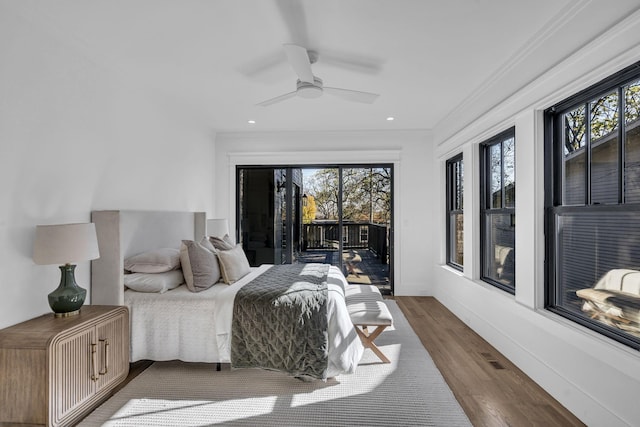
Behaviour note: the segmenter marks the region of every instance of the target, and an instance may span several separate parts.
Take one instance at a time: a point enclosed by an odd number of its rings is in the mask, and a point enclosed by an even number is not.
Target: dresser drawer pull
[[[104,375],[108,373],[109,355],[109,341],[106,339],[101,339],[100,342],[103,343],[103,357],[104,365],[103,369],[99,372],[100,375]]]
[[[92,374],[91,378],[94,382],[99,380],[99,376],[97,370],[96,351],[97,351],[96,347],[98,346],[94,343],[92,343],[91,346],[91,368]]]

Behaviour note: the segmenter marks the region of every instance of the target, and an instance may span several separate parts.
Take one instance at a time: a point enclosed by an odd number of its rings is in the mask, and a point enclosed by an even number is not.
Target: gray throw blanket
[[[235,297],[232,324],[231,353],[231,364],[233,368],[259,368],[282,371],[295,376],[307,376],[319,379],[326,379],[328,360],[327,278],[329,264],[292,264],[290,265],[275,265],[239,290]]]

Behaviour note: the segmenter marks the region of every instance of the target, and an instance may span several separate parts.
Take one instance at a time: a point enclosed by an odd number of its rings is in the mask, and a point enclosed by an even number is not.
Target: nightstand
[[[109,396],[109,392],[127,377],[129,366],[129,310],[122,306],[100,306],[84,305],[79,314],[71,317],[55,318],[53,314],[47,314],[4,329],[0,331],[0,423],[16,423],[52,426],[68,426],[78,421]]]

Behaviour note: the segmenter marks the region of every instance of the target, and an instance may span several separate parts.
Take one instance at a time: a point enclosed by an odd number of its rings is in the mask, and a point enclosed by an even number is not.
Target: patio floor
[[[391,294],[391,288],[389,278],[389,264],[383,264],[375,254],[367,249],[346,249],[343,254],[343,273],[350,284],[370,284],[375,285],[380,289],[383,294]],[[310,250],[308,251],[300,252],[297,257],[297,262],[311,263],[311,262],[332,264],[337,266],[339,253],[337,251],[325,250]]]

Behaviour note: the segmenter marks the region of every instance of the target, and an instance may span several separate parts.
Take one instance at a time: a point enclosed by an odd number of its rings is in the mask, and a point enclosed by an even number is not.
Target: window
[[[512,128],[481,144],[481,254],[482,260],[481,279],[510,293],[515,293],[515,128]]]
[[[546,170],[547,254],[546,303],[548,309],[635,348],[640,348],[640,71],[637,64],[548,109],[545,113],[546,138]]]
[[[464,235],[463,220],[463,164],[462,153],[450,159],[446,163],[446,174],[447,214],[446,218],[447,222],[447,237],[446,241],[447,247],[447,264],[459,270],[463,270],[463,239]]]
[[[366,243],[368,242],[369,226],[367,225],[363,226],[360,226],[360,243]]]

